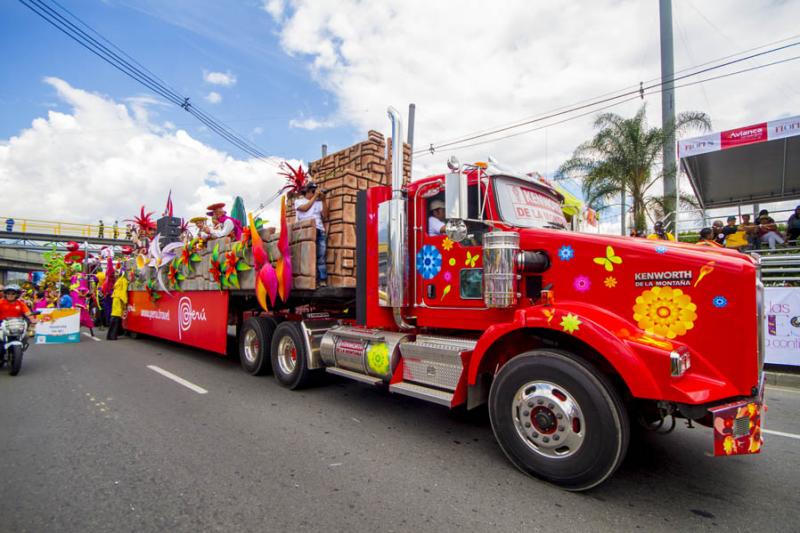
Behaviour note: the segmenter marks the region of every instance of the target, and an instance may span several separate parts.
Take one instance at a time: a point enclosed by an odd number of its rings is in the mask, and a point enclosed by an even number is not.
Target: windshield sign
[[[546,228],[555,226],[566,227],[567,224],[559,203],[553,198],[519,181],[506,178],[499,178],[494,181],[497,194],[497,200],[501,218],[506,222],[517,227],[534,228]]]

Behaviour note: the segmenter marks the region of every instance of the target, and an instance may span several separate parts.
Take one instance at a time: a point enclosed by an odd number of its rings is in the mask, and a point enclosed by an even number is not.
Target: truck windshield
[[[518,179],[507,177],[496,177],[494,181],[497,203],[501,219],[512,226],[526,228],[544,228],[563,229],[568,226],[559,203],[555,198],[539,190],[533,185]]]

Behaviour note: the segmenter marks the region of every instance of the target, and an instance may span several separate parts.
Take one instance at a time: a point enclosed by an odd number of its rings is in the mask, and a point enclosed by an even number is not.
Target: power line
[[[488,144],[534,132],[590,115],[601,111],[615,107],[640,98],[639,94],[610,104],[599,108],[594,108],[580,114],[567,117],[558,121],[502,136],[480,141],[465,145],[450,148],[450,151],[456,151],[481,145]],[[758,65],[719,75],[692,81],[674,86],[675,89],[688,87],[768,67],[793,61],[800,59],[799,55],[764,64]],[[643,96],[649,96],[658,92],[652,89],[641,94]],[[433,154],[424,150],[418,157],[425,157]]]
[[[53,3],[62,8],[77,22],[88,29],[119,52],[119,55],[72,22],[57,10],[46,4],[44,0],[18,0],[47,22],[110,65],[128,76],[166,100],[182,108],[218,135],[250,156],[277,167],[280,166],[254,145],[249,142],[231,128],[196,106],[157,76],[72,13],[53,0]],[[123,56],[129,58],[133,63],[129,62]]]
[[[634,95],[643,96],[644,92],[654,88],[659,88],[663,85],[729,66],[744,61],[783,50],[800,45],[800,41],[791,43],[727,61],[685,74],[674,76],[670,79],[648,84],[641,83],[638,89],[625,91],[615,95],[618,91],[609,94],[614,95],[603,98],[602,96],[582,101],[571,107],[564,107],[558,108],[541,116],[499,127],[474,134],[470,134],[457,140],[437,144],[431,143],[428,148],[417,150],[413,155],[419,155],[466,142],[546,120],[623,98]],[[705,63],[707,64],[713,63],[751,51],[753,49]],[[704,65],[699,65],[685,70],[692,70]],[[754,49],[764,48],[761,46]]]

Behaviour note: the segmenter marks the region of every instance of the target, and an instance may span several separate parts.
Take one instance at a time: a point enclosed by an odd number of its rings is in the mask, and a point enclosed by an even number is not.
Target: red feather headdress
[[[283,188],[281,188],[277,194],[277,196],[286,192],[298,194],[305,185],[309,178],[309,175],[304,170],[301,163],[296,169],[286,162],[281,163],[281,168],[289,169],[278,173],[286,178],[286,183]]]
[[[132,219],[126,219],[125,222],[131,222],[136,225],[139,230],[140,231],[156,230],[156,224],[152,218],[153,212],[145,212],[145,208],[143,204],[139,217],[136,216]]]

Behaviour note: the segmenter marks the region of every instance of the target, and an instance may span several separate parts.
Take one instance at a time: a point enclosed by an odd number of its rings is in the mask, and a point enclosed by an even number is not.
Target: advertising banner
[[[800,287],[766,287],[765,292],[765,321],[764,328],[766,345],[765,362],[767,363],[800,366]]]
[[[226,353],[227,341],[228,293],[220,291],[199,291],[173,292],[170,296],[161,292],[161,298],[153,302],[145,291],[130,291],[128,308],[124,327],[129,330],[223,354]]]
[[[38,310],[38,321],[35,327],[35,344],[49,344],[74,343],[80,341],[80,311],[76,309],[65,309],[46,308]]]

